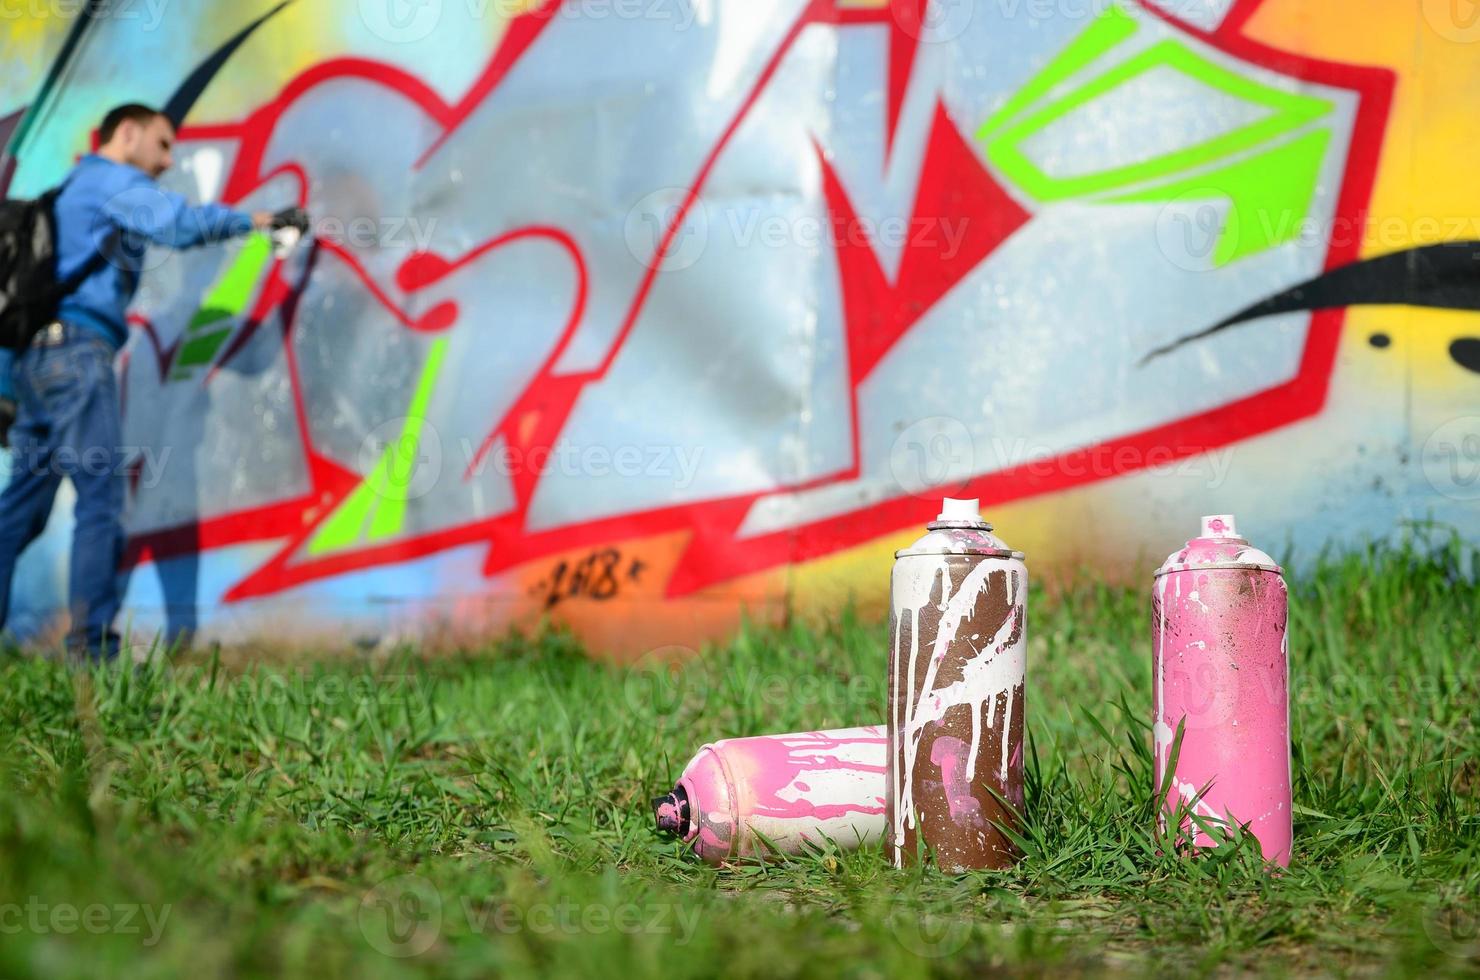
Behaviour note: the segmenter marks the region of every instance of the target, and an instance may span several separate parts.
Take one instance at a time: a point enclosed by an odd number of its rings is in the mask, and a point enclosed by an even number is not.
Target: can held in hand
[[[1290,728],[1288,706],[1287,589],[1279,565],[1237,534],[1234,516],[1203,517],[1201,534],[1168,559],[1155,574],[1152,608],[1153,644],[1154,768],[1157,787],[1167,786],[1161,825],[1180,809],[1186,816],[1178,834],[1196,847],[1209,847],[1237,824],[1256,836],[1265,859],[1285,866],[1289,864],[1292,840]],[[1179,725],[1183,732],[1169,782],[1167,775]]]
[[[810,843],[820,845],[826,840],[848,850],[878,841],[884,833],[885,783],[887,741],[884,725],[850,729],[729,739],[704,745],[687,766],[672,793],[653,801],[658,829],[690,842],[695,853],[710,865],[769,853],[798,854]]]
[[[948,500],[923,539],[897,553],[891,581],[891,649],[889,671],[889,774],[887,855],[896,868],[913,863],[923,843],[941,869],[951,872],[1012,866],[1020,854],[1001,826],[1017,830],[1023,805],[1023,760],[1025,700],[1027,571],[1022,554],[1007,548],[978,513],[978,500]]]

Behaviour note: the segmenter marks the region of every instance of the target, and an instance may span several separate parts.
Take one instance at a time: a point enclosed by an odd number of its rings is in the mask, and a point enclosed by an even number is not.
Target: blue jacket
[[[56,201],[58,275],[64,281],[81,270],[102,247],[109,260],[93,272],[60,304],[59,319],[100,333],[116,351],[128,338],[126,312],[137,290],[148,244],[184,249],[232,238],[252,230],[251,216],[217,204],[191,206],[182,195],[161,190],[152,178],[137,168],[90,153],[76,166]],[[12,397],[12,353],[0,347],[0,396]]]

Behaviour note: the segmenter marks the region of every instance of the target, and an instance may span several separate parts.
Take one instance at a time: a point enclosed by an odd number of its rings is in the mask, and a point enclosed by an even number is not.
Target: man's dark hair
[[[99,128],[99,145],[105,145],[111,141],[118,128],[124,121],[131,120],[146,125],[163,114],[157,109],[138,103],[131,103],[118,106],[107,113]]]

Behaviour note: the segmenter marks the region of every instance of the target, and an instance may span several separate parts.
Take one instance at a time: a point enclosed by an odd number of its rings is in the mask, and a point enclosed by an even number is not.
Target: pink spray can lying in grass
[[[697,855],[710,864],[773,853],[768,842],[781,854],[803,853],[808,843],[821,844],[827,839],[844,848],[857,848],[881,839],[884,831],[887,737],[884,725],[841,730],[728,739],[703,746],[686,768],[673,792],[654,801],[658,829],[688,841]]]
[[[1290,731],[1288,710],[1287,589],[1278,564],[1238,535],[1233,516],[1204,517],[1201,535],[1171,556],[1156,573],[1152,604],[1155,785],[1168,787],[1161,822],[1179,807],[1195,816],[1182,829],[1196,847],[1216,845],[1206,829],[1243,826],[1256,837],[1267,860],[1288,866],[1292,840]],[[1170,782],[1166,776],[1179,724],[1184,729]]]

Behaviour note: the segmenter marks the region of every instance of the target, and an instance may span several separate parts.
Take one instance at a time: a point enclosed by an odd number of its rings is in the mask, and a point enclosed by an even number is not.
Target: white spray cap
[[[1212,516],[1203,516],[1202,521],[1201,537],[1208,538],[1234,538],[1239,536],[1234,515],[1216,515]]]
[[[980,514],[979,499],[960,500],[962,499],[944,498],[941,512],[937,518],[938,522],[953,522],[984,523]]]

